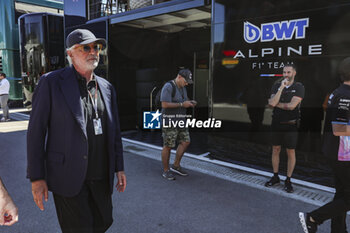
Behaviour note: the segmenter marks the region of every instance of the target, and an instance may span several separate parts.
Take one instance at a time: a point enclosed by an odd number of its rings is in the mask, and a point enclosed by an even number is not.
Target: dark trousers
[[[333,201],[332,201],[310,213],[310,216],[315,220],[317,224],[322,224],[325,220],[332,219],[331,224],[331,233],[347,233],[346,226],[346,214],[350,209],[350,162],[336,162],[332,165],[335,178],[335,186],[336,192]]]
[[[53,194],[58,218],[61,229],[63,233],[104,233],[111,225],[113,221],[112,216],[112,204],[110,188],[107,180],[105,181],[86,181],[78,195],[73,197],[65,197],[55,194]]]

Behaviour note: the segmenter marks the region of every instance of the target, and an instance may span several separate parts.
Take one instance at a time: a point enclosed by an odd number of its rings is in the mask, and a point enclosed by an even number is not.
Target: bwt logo
[[[144,112],[143,115],[143,128],[146,129],[160,129],[161,127],[161,112],[160,114],[158,109],[156,112],[152,111],[153,112]]]
[[[260,39],[261,42],[269,42],[275,40],[279,41],[286,40],[291,40],[294,36],[296,40],[297,39],[304,39],[306,34],[306,29],[309,25],[309,18],[304,18],[300,19],[296,19],[287,21],[275,22],[261,24],[261,28],[260,28],[253,24],[248,22],[249,21],[244,22],[244,38],[247,43],[255,43]]]

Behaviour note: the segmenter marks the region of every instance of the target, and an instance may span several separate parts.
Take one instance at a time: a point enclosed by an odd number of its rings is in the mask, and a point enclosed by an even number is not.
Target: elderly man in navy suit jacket
[[[124,173],[123,154],[115,90],[110,83],[93,72],[99,62],[99,53],[105,46],[106,40],[96,38],[94,34],[84,29],[77,29],[70,33],[66,39],[67,53],[72,64],[71,66],[47,74],[41,77],[40,81],[34,93],[32,108],[27,135],[27,177],[31,180],[33,200],[40,209],[44,210],[43,199],[47,202],[49,189],[53,194],[58,219],[63,233],[94,233],[105,232],[113,222],[112,215],[112,204],[111,195],[113,191],[114,174],[118,175],[116,189],[122,193],[126,187],[126,177]]]

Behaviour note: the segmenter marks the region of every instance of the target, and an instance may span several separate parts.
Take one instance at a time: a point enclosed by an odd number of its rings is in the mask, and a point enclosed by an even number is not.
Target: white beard
[[[88,63],[86,64],[86,68],[93,70],[97,67],[99,62],[97,61],[92,62],[94,63]]]
[[[84,61],[76,60],[72,63],[75,63],[76,65],[84,70],[94,70],[98,65],[99,61],[99,57],[97,57],[97,60],[93,61]]]

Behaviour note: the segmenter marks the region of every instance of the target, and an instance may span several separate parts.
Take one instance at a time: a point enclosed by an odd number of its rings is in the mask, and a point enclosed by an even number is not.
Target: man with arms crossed
[[[295,148],[296,148],[298,132],[297,131],[297,123],[299,119],[299,106],[304,96],[304,86],[300,83],[294,81],[296,74],[296,68],[294,64],[287,64],[283,69],[283,74],[284,80],[280,83],[278,82],[273,85],[269,101],[269,105],[273,107],[273,112],[271,128],[272,134],[272,160],[273,172],[274,174],[270,180],[264,184],[267,188],[281,182],[278,175],[281,146],[285,146],[288,157],[287,170],[287,177],[284,184],[284,188],[286,192],[291,193],[294,191],[291,181],[291,177],[296,163]]]
[[[325,205],[309,213],[299,213],[299,218],[305,233],[315,233],[317,230],[317,225],[321,224],[328,219],[332,219],[331,224],[331,233],[347,233],[346,220],[346,214],[350,209],[350,56],[342,61],[339,67],[340,76],[343,83],[329,96],[327,109],[324,129],[323,152],[328,158],[332,167],[334,175],[336,192],[333,200]]]
[[[111,195],[113,191],[114,174],[118,175],[117,190],[123,192],[126,186],[126,177],[124,173],[123,154],[115,90],[111,83],[93,73],[99,62],[99,53],[105,45],[105,40],[96,38],[94,34],[84,29],[76,29],[68,35],[66,42],[68,58],[73,62],[71,66],[46,74],[42,76],[33,96],[32,110],[27,133],[27,177],[31,180],[33,198],[36,205],[44,211],[43,198],[47,201],[48,197],[48,190],[52,191],[56,208],[58,219],[63,233],[101,233],[106,231],[112,223],[112,204]]]

